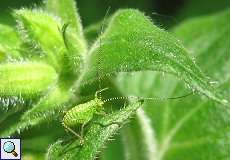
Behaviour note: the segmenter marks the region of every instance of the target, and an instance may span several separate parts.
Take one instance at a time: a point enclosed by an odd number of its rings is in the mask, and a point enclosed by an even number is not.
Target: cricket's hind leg
[[[62,122],[63,127],[68,131],[74,135],[79,138],[80,142],[80,145],[83,145],[84,143],[83,133],[82,135],[83,131],[81,129],[81,134],[80,135],[77,133],[72,129],[63,123]],[[83,128],[82,126],[81,128]]]
[[[86,124],[87,123],[83,123],[81,126],[80,136],[83,138],[84,134],[84,128]]]

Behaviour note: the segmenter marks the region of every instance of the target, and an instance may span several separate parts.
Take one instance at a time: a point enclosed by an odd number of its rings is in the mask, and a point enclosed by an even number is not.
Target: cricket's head
[[[98,111],[103,110],[103,105],[104,103],[102,99],[101,101],[101,99],[96,97],[95,100],[96,108]]]

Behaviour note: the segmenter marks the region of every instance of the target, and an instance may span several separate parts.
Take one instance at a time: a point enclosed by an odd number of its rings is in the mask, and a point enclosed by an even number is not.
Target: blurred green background
[[[104,17],[106,10],[111,5],[111,13],[120,8],[136,8],[144,12],[155,20],[155,23],[157,23],[165,28],[169,27],[187,18],[202,15],[211,13],[219,11],[229,7],[230,5],[230,0],[77,0],[79,11],[82,18],[83,23],[84,27],[100,20]],[[11,24],[15,22],[9,16],[9,11],[14,8],[27,7],[32,7],[35,5],[39,5],[44,2],[41,0],[1,0],[0,11],[1,16],[0,17],[0,22],[5,23]]]

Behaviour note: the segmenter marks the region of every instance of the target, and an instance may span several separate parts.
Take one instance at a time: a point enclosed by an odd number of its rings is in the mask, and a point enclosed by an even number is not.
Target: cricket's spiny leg
[[[84,142],[84,140],[82,136],[77,133],[72,129],[63,123],[62,123],[65,129],[72,133],[73,134],[80,139],[80,144],[82,145]]]
[[[85,136],[84,135],[84,128],[86,124],[87,123],[83,123],[81,127],[81,137]]]

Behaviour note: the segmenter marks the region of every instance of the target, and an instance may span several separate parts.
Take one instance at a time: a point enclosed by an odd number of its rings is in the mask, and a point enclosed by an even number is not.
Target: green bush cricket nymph
[[[189,93],[189,94],[177,97],[161,98],[159,97],[147,98],[135,96],[119,97],[114,97],[104,100],[103,101],[99,95],[98,97],[99,93],[109,88],[105,88],[100,90],[95,93],[95,98],[85,103],[80,104],[67,111],[62,121],[62,125],[65,126],[63,127],[73,134],[79,138],[80,138],[80,144],[82,145],[84,141],[83,136],[84,133],[83,132],[84,126],[92,120],[94,115],[106,115],[106,113],[104,110],[104,104],[107,102],[115,100],[128,99],[132,99],[132,98],[136,99],[140,101],[147,100],[170,100],[182,98],[186,97],[192,94],[193,93]],[[72,127],[75,127],[79,125],[81,125],[81,131],[80,135],[73,130]],[[109,125],[111,124],[106,124]]]
[[[109,88],[105,88],[95,93],[95,98],[85,103],[80,104],[67,111],[64,117],[63,116],[62,124],[65,128],[79,138],[80,138],[81,144],[83,141],[83,129],[86,124],[93,118],[94,114],[105,114],[103,107],[104,102],[105,103],[102,99],[98,97],[98,93],[99,93]],[[78,134],[72,129],[69,127],[74,127],[77,125],[82,125],[81,128],[81,135]]]

